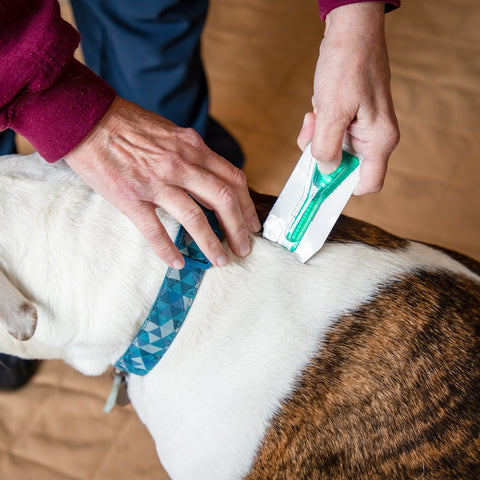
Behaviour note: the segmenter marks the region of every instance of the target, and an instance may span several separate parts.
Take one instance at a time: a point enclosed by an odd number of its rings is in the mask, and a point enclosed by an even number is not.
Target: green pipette
[[[307,194],[305,199],[294,219],[285,237],[289,244],[287,248],[291,251],[295,251],[309,225],[323,202],[359,165],[359,159],[342,149],[342,160],[338,168],[330,174],[322,174],[315,165],[314,170]]]

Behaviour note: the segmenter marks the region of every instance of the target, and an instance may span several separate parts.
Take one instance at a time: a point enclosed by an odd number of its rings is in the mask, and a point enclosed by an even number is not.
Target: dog
[[[252,253],[243,260],[232,255],[228,267],[207,269],[183,326],[161,361],[146,376],[129,375],[128,394],[135,409],[154,439],[159,458],[173,480],[188,480],[445,479],[480,479],[480,265],[472,259],[441,248],[399,238],[364,222],[341,216],[323,249],[304,265],[283,248],[258,236],[252,236]],[[88,376],[102,374],[122,356],[148,314],[167,270],[129,220],[80,180],[62,161],[50,166],[35,154],[28,156],[7,156],[0,159],[0,352],[27,358],[61,359]],[[180,226],[159,208],[157,213],[172,239]],[[252,194],[263,219],[275,198]]]

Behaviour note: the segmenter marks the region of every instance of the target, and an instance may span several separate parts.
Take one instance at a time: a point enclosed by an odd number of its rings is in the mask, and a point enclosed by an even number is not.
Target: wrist
[[[329,12],[325,20],[326,24],[325,33],[325,38],[341,35],[344,41],[356,38],[360,36],[366,39],[375,39],[384,37],[384,3],[380,1],[369,1],[340,6]]]
[[[72,149],[68,153],[64,155],[64,158],[71,167],[70,162],[84,153],[93,145],[97,145],[108,146],[108,137],[111,135],[115,121],[115,114],[119,108],[119,103],[123,100],[119,97],[115,96],[112,102],[104,114],[83,139]]]

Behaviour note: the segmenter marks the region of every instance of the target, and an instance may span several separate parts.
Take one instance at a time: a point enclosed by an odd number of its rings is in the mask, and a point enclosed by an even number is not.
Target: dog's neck
[[[23,295],[36,306],[38,317],[37,331],[29,341],[21,342],[1,331],[0,350],[34,358],[61,358],[85,374],[100,374],[121,356],[147,314],[165,274],[166,267],[153,253],[131,222],[104,200],[96,195],[63,164],[48,166],[37,156],[23,157],[8,157],[0,161],[0,202],[5,220],[0,227],[0,268]],[[178,227],[172,220],[164,219],[164,224],[173,238]],[[132,282],[130,278],[141,279],[140,283]]]

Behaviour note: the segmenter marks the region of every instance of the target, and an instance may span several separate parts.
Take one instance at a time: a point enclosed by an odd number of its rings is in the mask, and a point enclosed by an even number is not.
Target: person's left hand
[[[384,32],[384,2],[365,2],[337,7],[327,15],[325,36],[321,44],[314,80],[313,112],[307,113],[297,141],[303,151],[311,140],[311,151],[323,173],[331,173],[340,164],[342,142],[346,139],[355,151],[363,156],[360,174],[360,182],[355,191],[357,195],[377,192],[382,188],[390,155],[399,142],[399,132],[390,91],[390,72]]]
[[[211,228],[204,213],[194,199],[215,212],[225,234],[226,239],[235,254],[243,258],[250,253],[249,232],[256,232],[261,228],[247,185],[245,174],[208,148],[198,134],[191,129],[180,128],[164,118],[123,99],[117,97],[100,122],[80,144],[65,156],[65,161],[84,181],[122,212],[130,218],[163,261],[174,268],[183,268],[184,259],[165,230],[156,213],[156,208],[160,207],[167,211],[185,227],[207,258],[216,266],[225,266],[229,260],[228,253]]]

